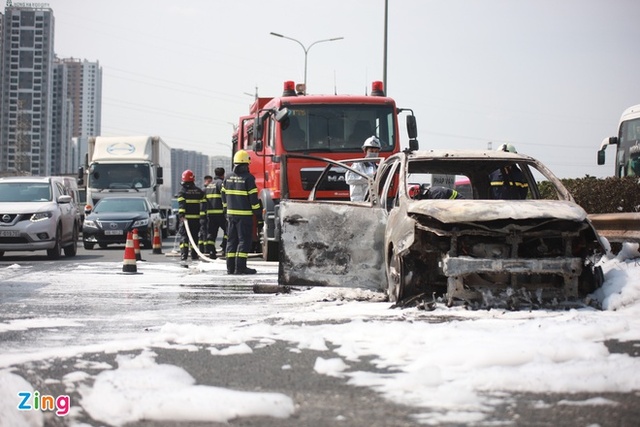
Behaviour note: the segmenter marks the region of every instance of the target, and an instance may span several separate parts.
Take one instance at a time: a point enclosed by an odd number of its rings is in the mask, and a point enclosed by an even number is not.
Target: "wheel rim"
[[[390,262],[390,270],[388,276],[390,279],[390,284],[389,295],[390,299],[395,299],[396,302],[402,298],[403,289],[405,284],[404,281],[404,265],[400,256],[394,253]]]

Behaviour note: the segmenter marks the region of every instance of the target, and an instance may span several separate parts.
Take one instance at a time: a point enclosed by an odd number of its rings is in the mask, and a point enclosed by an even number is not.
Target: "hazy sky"
[[[418,119],[420,148],[486,148],[488,143],[514,142],[518,151],[539,158],[560,177],[607,176],[613,173],[613,150],[607,150],[607,166],[596,166],[596,152],[603,138],[614,135],[622,110],[640,102],[640,0],[389,0],[387,92],[403,108],[412,108]],[[316,44],[309,51],[307,73],[308,92],[363,94],[374,80],[383,80],[384,0],[289,0],[193,1],[143,0],[48,0],[56,18],[55,49],[58,56],[99,61],[103,69],[102,135],[159,134],[174,148],[197,150],[209,155],[229,155],[232,130],[240,115],[246,114],[256,91],[262,97],[281,95],[284,80],[304,81],[304,51],[298,43],[269,35],[272,31],[299,40],[305,47],[318,40],[343,36],[344,40]],[[407,136],[403,126],[403,145]]]

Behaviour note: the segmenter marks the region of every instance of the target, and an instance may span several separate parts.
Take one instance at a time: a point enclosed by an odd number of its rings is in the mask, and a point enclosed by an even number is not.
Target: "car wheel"
[[[83,242],[84,249],[88,250],[92,250],[94,248],[94,244],[93,243]]]
[[[55,240],[55,244],[53,248],[47,250],[47,255],[49,259],[59,259],[61,255],[62,249],[62,243],[61,238],[62,240],[61,226],[60,228],[59,224],[56,230]]]
[[[72,243],[65,247],[64,248],[64,252],[66,257],[71,257],[76,256],[77,252],[78,238],[78,229],[75,225],[73,231]]]
[[[107,244],[105,243],[99,243],[99,247],[103,249],[107,248]]]
[[[399,255],[393,252],[390,257],[391,258],[387,266],[387,277],[388,283],[387,292],[390,302],[398,302],[403,298],[406,285],[406,269],[404,259]]]
[[[267,225],[266,227],[266,223],[263,227],[261,234],[262,238],[261,244],[262,244],[263,259],[266,261],[279,261],[279,242],[275,241],[269,241],[268,238]]]

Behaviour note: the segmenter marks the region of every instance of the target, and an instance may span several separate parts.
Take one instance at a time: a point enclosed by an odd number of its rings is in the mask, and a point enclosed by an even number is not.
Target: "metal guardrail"
[[[592,214],[588,215],[589,218],[597,232],[611,242],[640,242],[640,212],[634,213],[620,213]]]

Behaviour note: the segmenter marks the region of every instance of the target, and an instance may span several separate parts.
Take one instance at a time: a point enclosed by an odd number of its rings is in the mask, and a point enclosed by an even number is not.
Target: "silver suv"
[[[80,227],[79,209],[73,196],[76,189],[69,183],[74,182],[64,177],[6,177],[0,179],[0,258],[7,251],[25,251],[46,250],[49,259],[59,259],[63,250],[66,257],[76,256],[77,251],[78,234]]]

